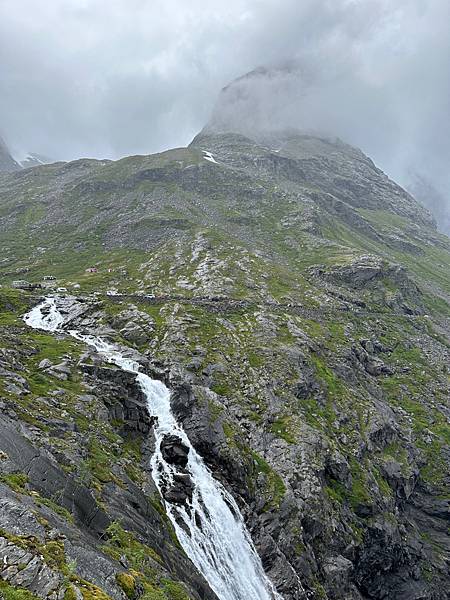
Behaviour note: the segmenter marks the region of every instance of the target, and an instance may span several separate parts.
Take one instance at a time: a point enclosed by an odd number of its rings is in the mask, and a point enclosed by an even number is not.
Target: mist
[[[32,151],[65,161],[83,156],[113,158],[139,153],[149,153],[187,144],[210,119],[221,127],[297,128],[338,137],[363,149],[379,166],[431,207],[441,226],[449,232],[450,196],[450,37],[448,33],[450,6],[448,0],[309,0],[249,0],[218,1],[144,0],[0,0],[0,131],[16,159]],[[217,103],[218,94],[228,83],[259,67],[264,68],[230,86]]]

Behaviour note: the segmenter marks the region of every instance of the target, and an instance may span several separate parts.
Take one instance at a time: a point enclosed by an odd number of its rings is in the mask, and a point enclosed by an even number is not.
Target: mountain
[[[30,153],[22,160],[18,161],[13,158],[4,140],[0,136],[0,173],[7,172],[13,172],[22,169],[51,163],[53,160],[43,155],[35,153]]]
[[[43,598],[49,590],[77,598],[213,599],[217,597],[181,548],[151,476],[149,461],[154,452],[153,423],[135,380],[65,332],[53,334],[28,329],[20,318],[47,290],[21,291],[10,287],[15,280],[67,288],[74,296],[59,301],[75,330],[113,340],[152,377],[163,380],[172,391],[172,409],[195,448],[215,476],[236,499],[267,574],[284,599],[377,600],[444,600],[447,596],[449,547],[448,526],[449,475],[450,239],[438,232],[431,214],[360,151],[335,138],[283,128],[243,130],[223,118],[219,128],[215,117],[189,146],[150,156],[135,156],[116,161],[83,160],[41,166],[0,176],[2,372],[0,438],[0,554],[8,568],[0,572],[0,587],[23,586]],[[171,492],[183,506],[190,488],[182,477]],[[36,564],[52,584],[48,589],[31,580]],[[20,552],[27,555],[20,575],[10,567]],[[171,453],[184,453],[173,441]]]
[[[429,179],[418,174],[414,174],[411,178],[411,181],[409,186],[414,196],[436,216],[441,230],[448,235],[450,232],[450,207],[449,203],[441,191],[438,190]]]
[[[4,172],[8,172],[15,171],[20,169],[20,165],[13,159],[3,139],[0,136],[0,173]]]
[[[27,168],[51,163],[55,161],[43,155],[34,153],[29,153],[24,159],[20,161],[21,168]]]

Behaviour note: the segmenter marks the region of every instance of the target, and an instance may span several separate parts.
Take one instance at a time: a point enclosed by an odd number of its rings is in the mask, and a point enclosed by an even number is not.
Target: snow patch
[[[211,152],[207,151],[203,151],[204,156],[202,157],[206,160],[211,162],[215,164],[219,164],[215,159]]]

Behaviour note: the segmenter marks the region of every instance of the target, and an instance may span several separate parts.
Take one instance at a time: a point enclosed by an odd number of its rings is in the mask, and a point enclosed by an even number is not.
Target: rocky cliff
[[[21,167],[12,157],[5,143],[0,136],[0,173],[5,172],[10,172],[15,171],[21,168]]]
[[[96,331],[130,349],[149,373],[164,379],[172,390],[172,405],[195,447],[239,503],[266,570],[285,599],[382,600],[442,600],[447,597],[449,544],[448,532],[450,240],[437,232],[431,215],[360,151],[337,140],[291,131],[270,131],[251,136],[206,128],[187,148],[114,162],[88,160],[42,166],[0,177],[2,305],[1,522],[2,590],[27,589],[40,597],[185,598],[213,598],[212,592],[179,547],[149,474],[148,463],[152,450],[152,425],[136,388],[78,342],[28,330],[19,318],[40,294],[10,290],[7,285],[18,279],[66,288],[86,303],[73,324],[87,331]]]

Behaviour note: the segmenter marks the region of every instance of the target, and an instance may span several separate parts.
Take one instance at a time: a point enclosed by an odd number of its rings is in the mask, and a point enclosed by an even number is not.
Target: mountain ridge
[[[0,485],[10,504],[0,532],[12,544],[22,543],[33,524],[23,525],[13,541],[13,512],[30,505],[61,534],[59,574],[76,558],[70,586],[89,600],[82,579],[116,600],[142,596],[166,600],[214,598],[206,584],[177,546],[149,474],[148,460],[153,451],[151,427],[136,388],[86,347],[69,340],[28,331],[19,318],[26,308],[60,286],[59,296],[77,295],[83,308],[73,321],[74,328],[115,341],[172,390],[172,409],[197,451],[238,502],[267,573],[285,599],[382,600],[386,598],[444,600],[450,550],[446,530],[448,504],[449,408],[450,239],[438,232],[431,215],[357,149],[340,142],[290,130],[244,136],[239,133],[216,133],[206,128],[189,146],[150,156],[127,157],[118,161],[87,160],[40,166],[0,176],[1,277],[3,368],[0,410],[14,436],[25,435],[40,457],[42,447],[53,464],[63,464],[56,479],[63,490],[68,476],[98,508],[98,519],[90,525],[73,506],[45,485],[3,446],[11,462],[0,461]],[[43,291],[11,291],[10,286],[19,278],[44,287]],[[89,549],[92,566],[81,559],[80,536]],[[45,546],[50,543],[50,530],[38,531]],[[43,514],[35,492],[48,501]]]

